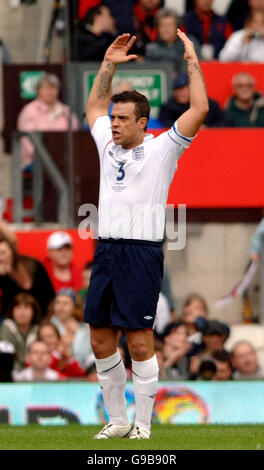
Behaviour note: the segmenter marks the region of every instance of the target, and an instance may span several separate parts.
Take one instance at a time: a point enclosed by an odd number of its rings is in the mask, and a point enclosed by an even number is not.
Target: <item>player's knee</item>
[[[105,338],[100,338],[92,339],[91,337],[91,344],[94,354],[96,358],[101,359],[107,357],[111,355],[116,351],[116,347],[111,345],[106,341],[105,342]]]
[[[143,361],[149,358],[150,356],[150,352],[148,346],[143,342],[139,341],[135,339],[136,340],[132,340],[130,344],[130,353],[132,358],[136,361]]]

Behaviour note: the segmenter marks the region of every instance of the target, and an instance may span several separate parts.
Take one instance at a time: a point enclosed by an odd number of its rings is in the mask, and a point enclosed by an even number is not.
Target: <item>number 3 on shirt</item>
[[[117,181],[119,181],[123,180],[125,176],[125,172],[123,168],[126,162],[120,162],[119,164],[119,168],[118,173],[120,173],[119,177],[118,175],[117,177]]]

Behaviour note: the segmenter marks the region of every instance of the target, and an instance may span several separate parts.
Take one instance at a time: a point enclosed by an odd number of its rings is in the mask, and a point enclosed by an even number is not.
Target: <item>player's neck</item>
[[[125,150],[131,149],[136,147],[142,144],[144,140],[145,135],[145,131],[143,134],[139,136],[134,140],[130,142],[121,144],[122,148]]]

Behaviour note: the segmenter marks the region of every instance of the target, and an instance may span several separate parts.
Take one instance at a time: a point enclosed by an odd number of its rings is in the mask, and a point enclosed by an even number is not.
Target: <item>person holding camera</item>
[[[250,14],[243,29],[237,31],[232,34],[221,51],[219,57],[219,61],[224,62],[238,61],[257,62],[264,62],[264,11],[257,11]]]

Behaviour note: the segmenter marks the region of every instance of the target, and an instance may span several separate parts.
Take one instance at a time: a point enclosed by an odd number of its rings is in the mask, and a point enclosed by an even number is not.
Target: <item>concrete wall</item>
[[[52,11],[53,7],[53,0],[38,0],[36,4],[30,5],[21,5],[15,8],[11,7],[12,2],[9,0],[0,0],[0,35],[5,42],[11,55],[13,63],[37,63],[41,62],[44,44],[46,39]],[[54,39],[51,62],[61,62],[62,52],[62,39]]]
[[[210,310],[210,317],[224,321],[230,324],[242,322],[242,301],[239,297],[223,309],[213,310],[213,304],[215,300],[229,292],[242,277],[249,258],[248,252],[252,236],[256,228],[257,224],[227,223],[210,223],[206,224],[187,224],[187,240],[185,249],[181,251],[168,251],[165,246],[165,261],[169,271],[174,298],[176,302],[176,312],[180,315],[183,300],[186,295],[194,291],[205,297]],[[254,313],[258,313],[258,297],[251,287],[251,299]],[[256,276],[255,285],[258,281]]]

